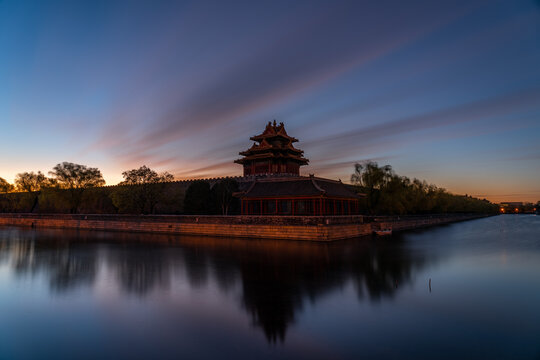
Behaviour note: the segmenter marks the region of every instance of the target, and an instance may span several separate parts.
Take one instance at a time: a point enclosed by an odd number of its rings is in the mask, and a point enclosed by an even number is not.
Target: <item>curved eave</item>
[[[250,140],[255,141],[261,141],[265,139],[268,139],[280,137],[284,139],[288,140],[292,142],[298,142],[298,139],[295,138],[287,135],[276,133],[272,134],[261,134],[251,137],[250,136]]]
[[[284,160],[296,162],[301,165],[307,165],[309,162],[309,160],[304,158],[290,157],[279,156],[275,156],[269,155],[271,156],[252,156],[234,160],[234,163],[243,164],[247,162],[255,161],[260,160],[271,160],[269,159],[278,160]]]
[[[304,151],[302,150],[286,148],[270,147],[262,147],[260,148],[254,148],[256,149],[251,148],[247,150],[240,152],[239,151],[239,155],[245,156],[249,156],[261,153],[268,153],[269,151],[273,153],[292,153],[297,154],[294,156],[299,156],[303,155]]]

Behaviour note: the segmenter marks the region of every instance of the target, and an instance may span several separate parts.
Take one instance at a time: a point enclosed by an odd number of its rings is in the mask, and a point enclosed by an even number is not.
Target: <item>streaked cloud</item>
[[[106,169],[105,178],[116,182],[121,171],[144,164],[186,178],[241,174],[240,166],[232,163],[240,151],[250,146],[249,136],[261,131],[268,120],[284,121],[289,132],[300,139],[299,145],[311,161],[305,172],[348,180],[354,162],[364,159],[378,159],[413,176],[427,174],[442,186],[471,192],[496,178],[504,179],[489,191],[502,194],[519,193],[508,187],[526,188],[530,197],[537,196],[529,178],[540,176],[532,165],[537,159],[538,120],[540,116],[540,50],[538,46],[540,13],[537,3],[530,0],[495,2],[486,0],[428,1],[282,1],[262,2],[136,1],[102,2],[0,2],[0,122],[3,130],[0,151],[9,155],[0,160],[0,176],[10,179],[19,171],[43,170],[67,158]],[[453,173],[479,171],[474,180],[450,178],[448,168]],[[506,173],[522,175],[506,179]]]

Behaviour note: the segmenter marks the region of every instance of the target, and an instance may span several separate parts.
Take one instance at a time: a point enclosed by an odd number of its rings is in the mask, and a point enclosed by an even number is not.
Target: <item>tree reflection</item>
[[[164,289],[168,288],[171,279],[170,269],[168,265],[168,257],[163,247],[159,247],[144,245],[131,247],[124,246],[120,249],[114,248],[108,250],[108,263],[114,268],[119,283],[122,289],[128,293],[134,294],[142,296],[150,292],[156,288]]]
[[[51,290],[59,292],[67,291],[81,285],[91,285],[95,279],[97,251],[96,247],[83,246],[80,239],[75,232],[64,234],[60,237],[58,232],[54,231],[39,231],[41,232],[10,230],[8,237],[3,236],[0,241],[0,258],[11,263],[15,273],[20,276],[29,275],[34,275],[43,271],[48,276]]]
[[[288,326],[295,322],[295,314],[301,310],[306,299],[314,302],[324,294],[345,286],[348,281],[352,281],[358,290],[359,299],[363,299],[366,294],[371,301],[379,301],[385,297],[393,297],[399,288],[396,284],[405,284],[411,281],[412,268],[421,266],[425,261],[421,258],[414,258],[395,243],[385,242],[374,243],[365,239],[330,244],[267,242],[259,242],[257,246],[251,246],[251,253],[238,258],[242,276],[244,306],[251,313],[255,326],[261,326],[269,342],[284,341]]]
[[[42,273],[48,277],[51,290],[60,293],[76,287],[94,285],[99,271],[106,273],[106,277],[113,280],[123,296],[143,297],[153,292],[165,292],[174,282],[187,282],[191,288],[217,287],[223,294],[234,288],[240,291],[240,305],[250,316],[255,327],[261,329],[270,343],[283,342],[290,326],[307,301],[315,302],[324,294],[330,293],[351,283],[356,287],[359,301],[378,301],[395,296],[402,286],[411,283],[413,270],[421,267],[427,262],[422,253],[408,251],[399,238],[380,240],[360,239],[330,243],[249,240],[200,237],[180,237],[161,235],[68,231],[63,230],[1,230],[0,235],[0,262],[8,262],[17,275]]]

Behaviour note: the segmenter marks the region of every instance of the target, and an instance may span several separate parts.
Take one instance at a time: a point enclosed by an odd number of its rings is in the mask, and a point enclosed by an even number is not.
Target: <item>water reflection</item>
[[[106,261],[108,267],[112,269],[116,276],[120,288],[127,293],[143,296],[155,289],[164,289],[168,288],[171,278],[170,268],[169,264],[170,258],[165,252],[155,251],[152,248],[137,246],[132,247],[126,246],[107,251]]]
[[[50,291],[60,295],[77,288],[94,286],[100,272],[110,279],[114,279],[114,286],[124,296],[135,296],[143,299],[151,293],[166,293],[174,282],[187,282],[192,290],[214,285],[218,293],[225,294],[235,287],[241,290],[238,306],[249,314],[254,326],[261,329],[269,342],[281,342],[285,340],[288,327],[296,321],[296,317],[307,301],[315,302],[323,295],[345,286],[350,282],[354,284],[360,301],[378,302],[385,298],[391,298],[412,280],[414,271],[424,266],[427,260],[421,252],[408,252],[396,237],[392,241],[361,239],[328,244],[299,242],[270,241],[138,234],[44,230],[9,229],[0,232],[0,263],[9,266],[17,276],[44,276],[48,279]]]
[[[60,238],[58,233],[51,232],[39,233],[13,229],[6,233],[2,233],[0,245],[0,261],[10,263],[14,271],[18,276],[33,275],[44,273],[48,276],[51,291],[58,292],[64,292],[81,285],[93,285],[97,269],[97,247],[87,246],[77,240],[70,243],[70,239],[79,240],[72,235],[67,238]]]

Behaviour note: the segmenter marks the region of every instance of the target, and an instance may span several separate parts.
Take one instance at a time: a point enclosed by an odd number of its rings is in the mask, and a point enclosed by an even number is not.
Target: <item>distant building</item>
[[[523,202],[504,202],[500,204],[502,205],[500,206],[511,207],[518,207],[523,206]]]
[[[347,215],[360,214],[360,201],[364,196],[356,193],[351,186],[338,181],[310,176],[300,176],[299,167],[308,164],[308,159],[303,157],[303,151],[295,148],[293,144],[297,139],[288,135],[282,122],[278,126],[275,121],[268,123],[262,134],[251,137],[256,143],[249,149],[239,153],[244,157],[234,162],[243,165],[244,171],[244,176],[253,178],[252,182],[241,192],[237,193],[241,200],[241,213],[245,215],[299,215],[306,216]]]
[[[508,214],[515,213],[513,214],[520,213],[536,213],[538,209],[536,208],[534,204],[526,202],[503,202],[501,203],[500,204],[500,213],[504,213]]]

